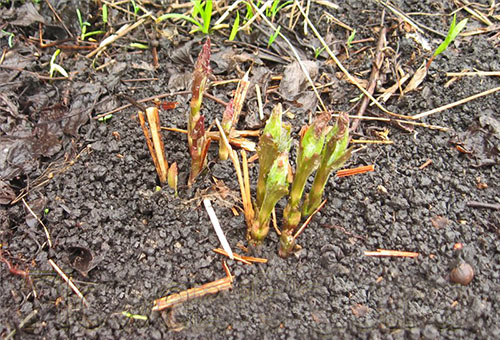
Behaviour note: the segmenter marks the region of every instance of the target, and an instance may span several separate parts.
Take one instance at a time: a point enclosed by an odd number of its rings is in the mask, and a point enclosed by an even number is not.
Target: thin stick
[[[467,204],[468,207],[477,208],[484,208],[496,210],[500,210],[500,204],[496,203],[487,203],[475,201],[468,201]]]
[[[259,117],[262,122],[264,119],[263,106],[260,87],[258,84],[255,84],[255,88],[257,100],[259,113]]]
[[[365,251],[364,254],[366,256],[385,256],[406,257],[410,257],[414,258],[419,256],[419,253],[415,252],[402,251],[394,250],[377,249],[376,251]]]
[[[306,220],[303,224],[298,230],[293,237],[295,238],[293,239],[297,239],[303,231],[308,225],[312,219],[315,214],[326,204],[327,200],[325,199],[318,207]]]
[[[435,113],[441,112],[452,108],[466,103],[468,102],[476,99],[496,92],[500,90],[500,86],[492,89],[476,94],[460,100],[428,111],[413,116],[412,115],[410,119],[417,120],[426,117]]]
[[[233,253],[234,257],[234,259],[242,262],[246,264],[261,263],[267,263],[268,261],[267,259],[263,258],[259,258],[247,256],[240,255],[235,253]],[[228,256],[227,251],[226,253],[223,249],[217,248],[212,250],[215,251],[213,252],[226,256]]]
[[[35,309],[24,318],[20,323],[18,327],[10,332],[4,339],[4,340],[8,340],[10,339],[16,334],[17,330],[18,329],[22,329],[30,320],[38,314],[38,310]]]
[[[367,166],[362,166],[355,168],[349,169],[345,169],[337,171],[336,176],[339,177],[344,177],[353,175],[358,174],[374,171],[374,165],[369,165]]]
[[[233,130],[232,133],[233,137],[258,137],[260,134],[260,130]],[[169,131],[187,134],[187,130],[173,127],[161,127],[161,129]],[[208,131],[207,134],[208,137],[213,139],[218,140],[220,136],[218,132],[212,132]],[[231,139],[236,139],[234,138],[228,138],[228,139],[231,144]]]
[[[251,202],[250,183],[249,177],[248,166],[247,155],[245,150],[241,150],[242,162],[243,177],[245,190],[246,200],[247,202]]]
[[[350,142],[350,143],[355,144],[394,144],[394,142],[390,140],[370,140],[356,139],[352,139]]]
[[[276,214],[275,209],[276,208],[273,208],[272,213],[272,217],[273,227],[275,230],[278,236],[281,236],[281,232],[278,227],[277,222]]]
[[[209,216],[211,222],[216,232],[218,238],[223,248],[227,253],[229,257],[229,258],[234,259],[233,253],[229,244],[223,232],[218,219],[213,208],[209,199],[204,197],[203,202]]]
[[[406,124],[411,125],[418,126],[435,130],[438,130],[446,132],[450,129],[446,127],[445,127],[418,122],[399,119],[395,119],[383,117],[364,116],[350,115],[349,114],[349,118],[359,118],[365,120],[370,120],[388,122],[394,122],[402,124]],[[337,117],[340,115],[338,114],[332,114],[333,117]]]
[[[467,71],[463,72],[447,72],[446,75],[448,77],[453,77],[472,76],[500,76],[500,71]]]
[[[161,311],[165,309],[170,308],[190,300],[193,299],[202,297],[208,294],[214,294],[219,292],[225,290],[232,288],[232,282],[230,278],[227,277],[205,284],[199,287],[193,288],[155,300],[152,310],[155,311]]]
[[[232,288],[233,278],[227,266],[223,261],[223,266],[227,276],[221,279],[204,284],[199,287],[193,288],[155,300],[153,304],[152,311],[159,311],[176,306],[177,305],[192,299],[202,297],[208,294],[214,294],[218,292]]]
[[[427,159],[419,168],[421,170],[422,170],[431,164],[432,164],[432,160],[431,159]]]
[[[383,64],[384,59],[384,55],[383,51],[386,45],[386,35],[387,29],[385,26],[380,33],[379,40],[377,44],[376,56],[373,62],[371,73],[368,84],[367,89],[368,93],[373,94],[375,90],[377,82],[379,78],[379,74]],[[363,116],[368,106],[370,100],[368,97],[364,97],[358,111],[357,116]],[[352,123],[350,130],[355,132],[359,124],[359,119],[355,119]]]
[[[70,31],[56,11],[52,5],[49,0],[45,0],[46,3],[57,19],[61,24],[70,37],[74,38],[74,36],[72,32]]]
[[[191,93],[190,89],[185,91],[181,91],[172,93],[165,93],[141,99],[136,101],[138,103],[142,103],[155,100],[156,99],[160,99],[172,96],[189,94]],[[130,107],[134,105],[131,103],[129,103],[124,105],[106,112],[97,115],[92,118],[96,120],[102,118],[108,115],[121,111]]]
[[[50,235],[46,226],[45,225],[38,216],[37,216],[26,202],[24,198],[22,198],[22,201],[25,206],[28,210],[42,226],[46,235],[47,241],[50,248],[52,248],[52,243]]]
[[[52,259],[49,259],[48,262],[63,279],[81,300],[85,306],[89,306],[84,296],[83,295],[75,285],[70,278],[67,277],[67,276]]]

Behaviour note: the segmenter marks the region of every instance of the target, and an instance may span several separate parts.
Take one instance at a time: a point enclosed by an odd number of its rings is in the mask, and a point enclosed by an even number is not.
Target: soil
[[[239,189],[232,163],[217,160],[217,143],[211,145],[207,170],[190,189],[186,185],[190,164],[186,136],[173,132],[164,132],[167,161],[179,163],[179,196],[166,186],[157,192],[158,180],[137,119],[137,107],[124,108],[103,123],[95,117],[134,100],[167,93],[182,92],[162,99],[178,103],[174,110],[161,110],[162,126],[185,128],[190,96],[188,91],[193,64],[204,40],[202,34],[189,34],[184,27],[161,24],[163,37],[149,21],[116,42],[94,59],[84,57],[97,46],[80,42],[76,49],[76,40],[61,41],[80,34],[74,2],[51,2],[67,28],[56,18],[46,2],[13,4],[0,2],[1,29],[15,34],[10,48],[7,34],[0,40],[4,53],[0,70],[1,134],[1,202],[0,333],[2,338],[37,339],[287,338],[426,339],[500,338],[499,290],[500,256],[499,162],[500,140],[499,91],[419,120],[449,130],[362,120],[354,139],[377,139],[373,133],[386,130],[393,144],[367,144],[355,153],[345,167],[375,164],[375,172],[342,178],[331,178],[326,189],[327,202],[298,240],[303,249],[285,260],[277,255],[278,236],[272,230],[263,245],[248,254],[269,259],[267,264],[246,265],[226,259],[234,278],[233,289],[186,302],[171,310],[156,312],[150,310],[155,299],[225,277],[220,256],[212,251],[220,245],[200,198],[208,193],[233,251],[246,254],[237,244],[247,245],[244,215],[235,216],[230,207],[239,205]],[[432,53],[409,35],[416,31],[377,1],[349,0],[330,8],[312,1],[310,16],[353,76],[368,80],[383,18],[389,46],[379,84],[385,88],[395,83],[394,66],[412,74]],[[391,97],[385,105],[392,112],[414,115],[499,86],[499,76],[466,76],[453,79],[445,74],[467,70],[500,71],[500,56],[498,28],[460,38],[432,63],[427,77],[415,91]],[[291,100],[268,75],[280,76],[292,62],[287,45],[279,37],[267,51],[268,30],[263,22],[253,28],[251,36],[242,33],[231,43],[217,30],[212,35],[212,81],[239,78],[253,64],[251,78],[266,91],[265,114],[279,101],[292,113],[285,119],[293,124],[295,137],[316,106],[305,86]],[[360,90],[339,77],[334,65],[323,52],[315,59],[313,47],[321,46],[310,32],[306,37],[300,20],[293,31],[282,28],[303,59],[315,61],[319,67],[317,83],[333,83],[321,93],[329,110],[357,113]],[[445,34],[449,25],[449,13],[458,9],[452,2],[400,1],[393,4],[421,24]],[[261,126],[255,95],[251,93],[238,128],[251,129]],[[468,286],[450,282],[449,274],[463,261],[472,266],[475,275]],[[63,50],[56,61],[70,73],[71,80],[48,78],[49,62],[57,46]],[[89,303],[86,307],[50,265],[50,258],[74,281]],[[364,252],[385,249],[418,252],[417,258],[365,256]],[[368,39],[348,47],[345,43],[351,32],[321,17],[326,11],[356,30],[355,40]],[[208,123],[222,115],[223,105],[206,98],[202,107]],[[154,68],[152,49],[129,49],[129,42],[158,42],[159,67]],[[209,88],[208,93],[227,102],[236,86],[232,83]],[[93,3],[79,7],[94,29],[99,29],[98,10]],[[110,26],[115,30],[134,18],[116,10],[110,10]],[[469,17],[467,32],[487,27],[462,9],[457,20]],[[443,38],[425,29],[421,35],[435,49]],[[289,11],[285,7],[275,20],[287,28]],[[365,116],[385,116],[376,106],[368,106]],[[44,222],[52,243],[50,248],[44,230],[26,206]],[[500,11],[497,4],[488,17],[498,26]],[[259,168],[256,161],[250,166],[251,183],[255,183]],[[29,276],[15,275],[6,263],[28,272]],[[42,49],[38,40],[41,26],[46,44],[57,43]],[[475,8],[488,14],[489,1],[478,1],[485,6]],[[88,268],[76,260],[92,255]],[[122,312],[145,316],[146,320],[124,316]],[[283,199],[277,206],[278,219],[286,203]],[[21,193],[26,193],[24,201],[10,202]],[[161,8],[143,3],[150,10],[158,14]]]

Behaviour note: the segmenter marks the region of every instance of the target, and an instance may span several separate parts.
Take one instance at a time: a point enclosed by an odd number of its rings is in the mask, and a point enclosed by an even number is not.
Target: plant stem
[[[192,159],[190,176],[188,181],[188,185],[192,184],[205,165],[207,152],[210,141],[206,135],[204,124],[204,117],[200,113],[203,97],[210,71],[209,60],[210,62],[210,38],[207,39],[198,57],[193,74],[192,97],[190,106],[191,110],[188,120],[188,142]]]

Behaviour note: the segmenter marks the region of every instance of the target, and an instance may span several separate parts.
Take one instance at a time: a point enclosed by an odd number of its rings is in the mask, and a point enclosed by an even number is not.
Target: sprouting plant
[[[325,47],[319,47],[317,48],[316,48],[314,52],[315,54],[315,59],[317,59],[321,53],[325,50]]]
[[[63,67],[59,65],[55,62],[58,55],[60,54],[61,50],[59,49],[57,49],[52,56],[50,62],[50,66],[49,75],[51,79],[54,75],[56,71],[65,77],[69,77],[68,73],[66,71]]]
[[[136,4],[135,0],[130,0],[133,10],[134,14],[134,17],[136,17],[140,9],[140,7]]]
[[[456,25],[456,13],[455,13],[452,20],[448,33],[444,41],[440,44],[426,64],[426,69],[429,69],[430,65],[436,56],[437,56],[446,50],[448,47],[465,27],[469,19],[463,19]]]
[[[110,120],[113,116],[113,114],[110,114],[106,115],[102,117],[98,118],[98,121],[102,123],[104,123]]]
[[[291,143],[290,133],[291,129],[290,125],[282,123],[282,108],[280,103],[274,109],[267,123],[260,138],[257,152],[259,157],[259,175],[257,185],[257,195],[255,204],[257,217],[253,222],[249,229],[249,238],[255,243],[260,243],[268,235],[270,216],[272,211],[279,200],[288,193],[288,169],[289,167],[288,156]]]
[[[90,23],[86,21],[83,21],[81,13],[79,9],[77,7],[76,11],[80,28],[81,33],[80,36],[81,40],[84,40],[86,35],[87,27],[90,26]]]
[[[338,118],[336,123],[325,138],[325,144],[321,156],[321,161],[317,171],[310,191],[307,195],[302,208],[302,215],[306,217],[312,214],[315,209],[320,205],[325,186],[331,173],[342,166],[351,155],[351,149],[347,149],[349,138],[348,127],[349,129],[349,119],[347,114],[341,114]]]
[[[283,213],[284,223],[282,232],[280,236],[280,244],[279,255],[286,258],[295,247],[295,240],[298,235],[295,231],[302,217],[310,216],[320,205],[326,183],[331,173],[336,169],[342,166],[350,156],[351,150],[347,149],[348,139],[348,127],[349,121],[347,115],[342,115],[338,118],[335,126],[329,130],[326,124],[329,119],[329,113],[318,117],[315,122],[303,132],[297,157],[297,167],[288,204]],[[307,178],[317,169],[311,189],[307,195],[300,209],[300,203]]]
[[[236,35],[238,31],[240,19],[239,11],[237,11],[235,20],[228,40],[233,41],[236,36]]]
[[[352,43],[354,40],[356,34],[356,30],[354,29],[349,36],[346,43],[349,49],[350,48],[352,47]]]
[[[210,38],[207,38],[198,57],[193,74],[192,91],[192,97],[190,105],[190,114],[188,120],[188,142],[192,161],[191,164],[191,170],[188,185],[192,184],[205,165],[208,148],[211,140],[206,136],[204,122],[204,116],[200,113],[203,98],[203,94],[205,90],[210,72]]]
[[[330,115],[327,113],[316,118],[312,124],[302,129],[296,163],[296,171],[288,203],[283,213],[283,230],[282,234],[292,232],[297,227],[300,222],[301,217],[300,204],[307,179],[318,167],[320,163],[320,158],[325,138],[327,125]]]
[[[132,48],[143,49],[149,49],[149,46],[142,43],[131,43],[128,45]]]
[[[279,3],[282,1],[278,0],[274,0],[271,6],[271,7],[266,9],[266,16],[271,18],[271,21],[274,21],[274,19],[278,12],[285,7],[293,3],[293,1],[287,1],[282,4]]]
[[[87,27],[91,26],[89,22],[87,21],[83,21],[81,13],[79,9],[77,7],[76,11],[80,28],[81,32],[80,34],[80,38],[81,40],[85,40],[85,38],[95,35],[102,34],[106,32],[100,30],[89,32],[87,32]]]
[[[281,27],[282,26],[278,26],[274,33],[270,35],[267,46],[269,48],[275,40],[279,34]]]
[[[210,34],[210,25],[212,14],[212,0],[206,0],[204,3],[200,0],[192,0],[194,7],[191,16],[187,16],[182,14],[174,13],[168,13],[161,16],[155,21],[160,22],[167,19],[181,19],[189,22],[193,24],[198,27],[192,33],[199,31],[205,34]]]
[[[102,20],[104,24],[107,24],[108,20],[108,8],[106,4],[103,4],[102,7]]]
[[[6,36],[7,34],[8,43],[8,45],[11,49],[14,45],[13,40],[15,36],[14,33],[10,32],[8,32],[2,29],[1,32],[5,34]]]

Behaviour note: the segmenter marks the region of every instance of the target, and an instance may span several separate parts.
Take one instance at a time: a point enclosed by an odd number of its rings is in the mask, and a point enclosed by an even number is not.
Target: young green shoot
[[[160,22],[164,20],[171,19],[181,19],[189,22],[195,25],[197,27],[190,33],[194,33],[200,31],[207,35],[210,33],[210,25],[212,14],[212,0],[208,0],[203,3],[201,0],[194,0],[193,3],[194,7],[191,16],[175,13],[168,13],[161,16],[157,18],[156,22]],[[201,21],[199,20],[198,16],[200,17]]]
[[[103,4],[102,7],[102,20],[104,24],[107,24],[108,22],[108,8],[106,4]]]
[[[320,164],[322,151],[326,133],[327,133],[327,124],[330,118],[330,114],[326,113],[317,117],[311,125],[304,128],[301,132],[301,138],[298,151],[296,164],[296,170],[287,206],[285,208],[283,214],[283,229],[280,237],[280,253],[288,254],[294,248],[294,242],[290,242],[290,237],[292,237],[301,220],[301,212],[300,205],[307,180],[312,173],[317,169]]]
[[[50,78],[53,78],[55,73],[57,72],[61,74],[63,76],[67,78],[69,77],[69,75],[63,67],[59,65],[55,62],[57,58],[61,51],[60,49],[57,49],[52,56],[50,62],[50,67],[49,74]]]
[[[325,186],[331,173],[341,167],[351,155],[351,149],[347,149],[349,138],[349,119],[347,114],[340,114],[335,125],[326,136],[325,143],[321,156],[321,162],[317,171],[310,191],[306,197],[303,206],[302,215],[305,217],[310,216],[320,205]]]
[[[282,26],[278,26],[274,33],[270,35],[269,40],[267,46],[267,48],[269,48],[275,40],[279,34],[281,27]]]
[[[291,129],[290,125],[282,123],[282,108],[280,103],[274,109],[270,117],[267,122],[259,142],[257,153],[259,157],[259,176],[257,186],[257,192],[256,209],[257,217],[250,229],[248,235],[251,240],[256,244],[261,243],[268,233],[269,229],[270,216],[277,202],[288,193],[288,174],[289,164],[288,157],[291,144],[290,133]]]
[[[238,32],[239,25],[240,19],[239,10],[236,14],[236,17],[228,40],[233,41],[235,38]]]
[[[82,41],[86,39],[88,37],[100,34],[104,34],[106,32],[101,30],[100,30],[89,32],[87,32],[87,27],[91,26],[89,22],[87,21],[83,21],[81,13],[79,9],[77,7],[76,11],[80,28],[81,32],[80,34],[80,38]]]
[[[10,32],[8,32],[2,29],[1,32],[6,35],[7,35],[8,43],[8,45],[11,49],[14,45],[13,40],[15,36],[14,33]]]
[[[348,48],[352,48],[352,43],[354,40],[356,34],[356,30],[354,29],[349,36],[346,43],[348,47]]]
[[[134,17],[134,18],[137,17],[138,13],[140,9],[140,7],[136,4],[135,0],[132,0],[130,1],[133,9]]]
[[[282,1],[278,0],[274,0],[271,6],[271,7],[266,9],[266,16],[271,18],[271,21],[274,22],[275,17],[281,9],[293,3],[293,1],[286,1],[285,3],[281,4],[279,3]]]
[[[315,60],[316,58],[317,60],[320,55],[325,49],[325,47],[320,47],[316,48],[314,52],[315,54]]]
[[[465,27],[469,19],[462,19],[457,25],[456,22],[456,13],[455,13],[452,20],[448,33],[444,41],[440,44],[426,64],[426,69],[429,69],[430,65],[436,56],[437,56],[446,50],[448,47],[455,39]]]
[[[113,116],[113,114],[108,114],[108,115],[98,118],[98,121],[102,123],[104,123],[110,120]]]
[[[128,45],[132,48],[137,49],[149,49],[149,46],[141,43],[131,43]]]

